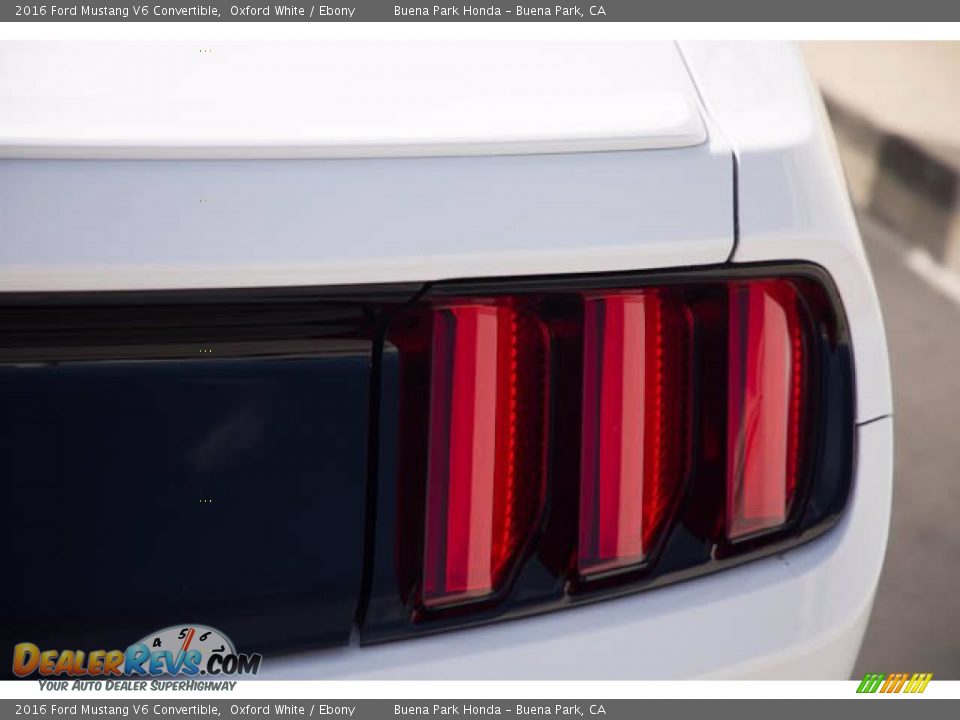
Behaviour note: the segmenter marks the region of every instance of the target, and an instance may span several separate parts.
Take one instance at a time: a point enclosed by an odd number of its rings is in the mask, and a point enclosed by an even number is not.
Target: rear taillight
[[[782,281],[757,281],[732,284],[729,289],[727,423],[726,524],[728,538],[735,539],[779,527],[787,521],[796,492],[804,401],[803,384],[805,370],[804,339],[799,298],[794,285]]]
[[[802,266],[780,276],[762,268],[741,270],[733,278],[718,271],[671,275],[441,285],[391,323],[384,358],[384,382],[395,376],[399,400],[386,435],[396,442],[381,449],[399,461],[383,463],[371,601],[363,626],[364,639],[374,640],[584,602],[715,569],[795,543],[825,529],[845,503],[852,460],[852,379],[846,330],[833,287],[821,271]]]
[[[584,299],[583,383],[578,556],[578,571],[585,575],[642,563],[666,526],[682,491],[686,466],[686,378],[689,367],[686,312],[672,295],[654,289],[589,296]]]
[[[545,362],[545,336],[539,321],[508,306],[455,301],[433,309],[425,538],[422,601],[429,608],[485,596],[496,590],[541,511],[544,487],[543,462],[544,388],[548,372]]]

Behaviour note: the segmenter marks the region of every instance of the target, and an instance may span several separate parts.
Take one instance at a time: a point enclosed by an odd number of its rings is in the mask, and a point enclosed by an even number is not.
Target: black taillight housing
[[[538,612],[621,595],[710,572],[784,549],[824,532],[840,514],[848,496],[853,461],[854,387],[848,332],[838,296],[828,274],[813,265],[794,264],[647,273],[449,282],[435,285],[387,323],[379,363],[379,435],[368,543],[368,594],[361,615],[361,641],[373,642]]]

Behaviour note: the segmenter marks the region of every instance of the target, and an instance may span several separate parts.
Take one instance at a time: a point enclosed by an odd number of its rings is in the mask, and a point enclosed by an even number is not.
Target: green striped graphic
[[[864,677],[856,692],[859,693],[873,693],[877,692],[886,676],[885,674],[879,673],[867,673]]]

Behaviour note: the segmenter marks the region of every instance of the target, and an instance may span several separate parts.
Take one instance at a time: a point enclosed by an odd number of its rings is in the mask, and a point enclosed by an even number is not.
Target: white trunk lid
[[[695,145],[707,139],[693,88],[675,46],[664,43],[324,43],[10,43],[0,46],[0,157],[351,157],[627,150]]]

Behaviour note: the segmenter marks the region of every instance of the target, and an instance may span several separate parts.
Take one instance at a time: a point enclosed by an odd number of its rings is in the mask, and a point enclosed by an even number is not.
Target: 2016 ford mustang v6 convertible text
[[[0,476],[3,487],[3,652],[27,641],[37,648],[123,648],[228,646],[234,663],[273,678],[506,678],[847,677],[858,651],[884,556],[891,496],[891,397],[885,340],[877,299],[821,107],[794,48],[779,45],[621,44],[9,44],[0,46]]]

